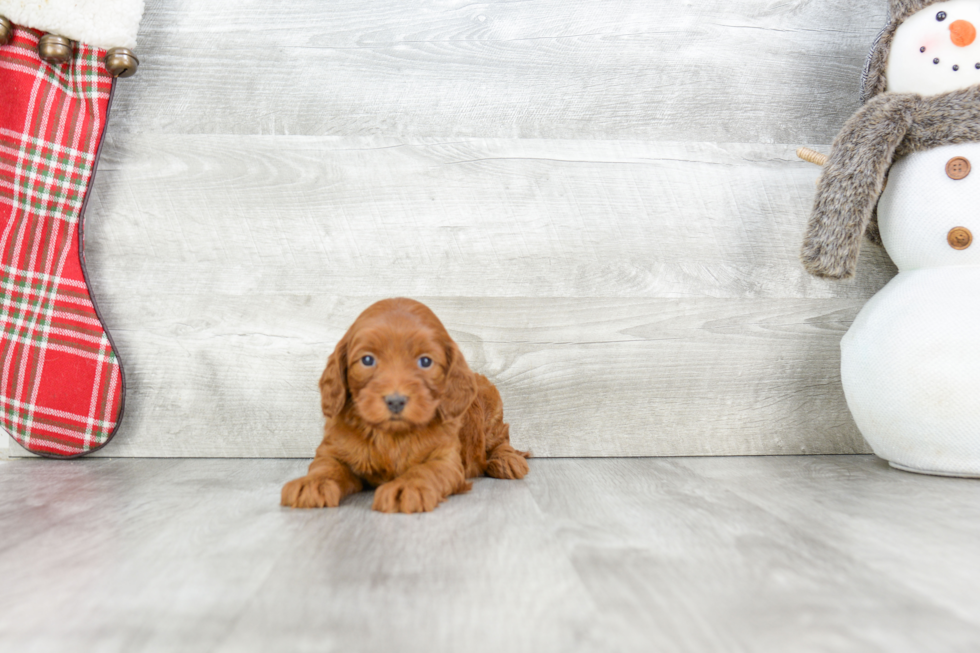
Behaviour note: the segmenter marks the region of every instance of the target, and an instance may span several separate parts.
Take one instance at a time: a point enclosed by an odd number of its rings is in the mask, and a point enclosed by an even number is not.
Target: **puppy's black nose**
[[[401,414],[408,400],[408,398],[400,394],[392,394],[384,397],[384,400],[390,412],[395,415]]]

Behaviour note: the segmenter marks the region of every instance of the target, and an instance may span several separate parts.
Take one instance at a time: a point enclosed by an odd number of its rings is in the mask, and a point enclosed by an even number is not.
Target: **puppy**
[[[503,422],[503,405],[498,389],[486,378],[471,371],[458,347],[434,313],[420,302],[402,298],[383,300],[369,307],[359,316],[335,348],[320,379],[321,403],[326,422],[324,437],[306,476],[288,482],[282,489],[281,505],[299,508],[336,507],[345,496],[362,490],[365,485],[376,488],[372,508],[385,513],[413,513],[433,510],[450,495],[468,491],[472,485],[465,479],[483,475],[504,479],[520,479],[528,473],[527,453],[514,450],[509,443],[509,425]]]

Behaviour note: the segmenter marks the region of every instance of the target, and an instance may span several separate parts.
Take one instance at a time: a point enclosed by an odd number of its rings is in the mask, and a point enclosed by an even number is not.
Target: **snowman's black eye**
[[[939,58],[935,58],[933,61],[934,64],[938,64],[940,63],[940,59]]]
[[[920,53],[924,53],[926,51],[926,47],[925,46],[921,46],[923,47],[920,47]]]
[[[936,16],[937,21],[944,21],[947,17],[947,16],[946,12],[940,11]]]
[[[952,67],[953,71],[957,71],[959,70],[959,66],[957,65],[955,65]]]
[[[978,69],[980,69],[980,63],[976,63],[978,64],[975,64],[975,68]]]

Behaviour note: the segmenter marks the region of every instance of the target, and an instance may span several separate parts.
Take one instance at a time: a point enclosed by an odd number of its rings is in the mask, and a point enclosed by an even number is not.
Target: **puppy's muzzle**
[[[399,415],[404,409],[408,401],[406,396],[399,394],[392,394],[384,397],[385,404],[390,412],[394,415]]]

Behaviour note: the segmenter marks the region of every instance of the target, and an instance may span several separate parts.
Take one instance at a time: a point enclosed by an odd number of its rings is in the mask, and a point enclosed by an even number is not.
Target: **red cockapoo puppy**
[[[458,347],[434,313],[421,303],[407,299],[386,299],[371,306],[360,315],[335,348],[320,379],[322,410],[326,418],[325,435],[306,476],[288,482],[282,489],[282,505],[300,508],[337,507],[344,496],[360,491],[366,485],[376,487],[373,508],[378,511],[412,513],[431,510],[450,495],[468,491],[472,485],[465,479],[485,474],[500,479],[520,479],[528,473],[527,453],[514,450],[509,441],[509,425],[503,422],[503,407],[499,392],[487,378],[471,371]]]

